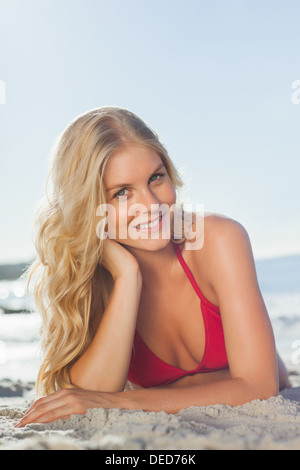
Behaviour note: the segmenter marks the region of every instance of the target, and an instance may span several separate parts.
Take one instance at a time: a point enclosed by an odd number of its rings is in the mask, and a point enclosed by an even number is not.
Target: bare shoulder
[[[220,214],[208,213],[203,217],[204,225],[204,240],[203,247],[195,253],[195,255],[200,265],[204,266],[206,278],[214,287],[221,283],[225,284],[230,276],[231,280],[235,280],[240,276],[246,274],[256,280],[256,275],[254,261],[250,239],[246,229],[242,224],[235,220]]]
[[[193,227],[194,233],[197,233],[198,240],[199,240],[203,243],[196,245],[194,245],[196,250],[190,249],[196,252],[196,254],[199,258],[208,257],[207,261],[213,257],[214,253],[220,255],[220,251],[237,248],[242,244],[243,245],[247,244],[249,248],[250,240],[247,231],[243,225],[237,221],[224,215],[215,213],[206,213],[195,221]]]
[[[239,222],[235,220],[224,215],[219,214],[207,213],[204,217],[204,238],[205,242],[204,249],[214,249],[221,245],[225,246],[229,246],[233,245],[237,242],[249,242],[249,237],[247,232],[244,226]]]

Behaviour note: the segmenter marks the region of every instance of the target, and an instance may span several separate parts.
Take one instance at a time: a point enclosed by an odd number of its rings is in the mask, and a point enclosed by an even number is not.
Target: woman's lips
[[[160,216],[150,222],[142,224],[139,224],[135,227],[137,231],[146,232],[155,232],[160,230],[162,225],[162,219],[163,215],[161,214]]]

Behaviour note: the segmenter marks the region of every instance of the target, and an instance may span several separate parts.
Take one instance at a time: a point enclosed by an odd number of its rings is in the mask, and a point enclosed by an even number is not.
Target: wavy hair
[[[37,208],[34,219],[36,259],[28,269],[28,286],[34,283],[34,295],[36,306],[42,317],[41,336],[42,359],[36,385],[37,394],[45,393],[49,394],[59,389],[72,387],[69,372],[75,361],[85,352],[92,340],[94,328],[106,308],[113,285],[112,275],[100,264],[103,251],[103,240],[99,239],[96,233],[97,221],[96,212],[99,205],[105,203],[105,190],[103,182],[103,175],[106,162],[116,152],[129,143],[143,144],[157,151],[165,166],[175,189],[180,188],[183,184],[179,174],[155,132],[133,113],[125,109],[114,107],[104,107],[91,110],[79,116],[70,123],[58,139],[54,148],[50,170],[47,180],[46,195]]]

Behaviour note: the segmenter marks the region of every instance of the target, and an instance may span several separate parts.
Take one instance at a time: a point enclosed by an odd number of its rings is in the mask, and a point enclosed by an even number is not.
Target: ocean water
[[[259,283],[272,324],[278,350],[285,363],[290,369],[294,365],[300,366],[300,255],[257,261],[256,265]]]
[[[35,381],[40,361],[39,335],[40,321],[40,317],[38,313],[34,311],[34,304],[31,296],[28,296],[26,292],[26,280],[17,280],[15,281],[0,281],[0,378],[10,378],[14,380]],[[4,311],[9,311],[12,313],[4,313]]]
[[[27,299],[25,280],[16,281],[0,281],[0,379],[7,378],[14,380],[35,381],[40,361],[39,335],[40,321],[39,314],[34,311],[34,304],[31,298]],[[300,255],[257,261],[256,265],[260,287],[270,316],[277,344],[277,349],[289,368],[300,364]],[[13,311],[32,311],[32,313],[4,313],[2,309]]]

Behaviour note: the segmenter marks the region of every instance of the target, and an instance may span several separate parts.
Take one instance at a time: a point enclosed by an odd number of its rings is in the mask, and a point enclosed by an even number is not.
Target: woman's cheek
[[[175,204],[176,200],[176,193],[175,189],[173,185],[170,180],[168,185],[164,188],[163,194],[161,194],[161,198],[163,201],[164,202],[171,206],[173,204]]]
[[[128,238],[127,230],[127,227],[129,222],[128,211],[128,206],[127,201],[124,201],[119,203],[117,210],[116,220],[117,230],[117,239],[123,240]]]

